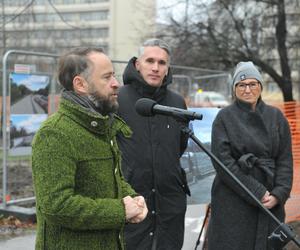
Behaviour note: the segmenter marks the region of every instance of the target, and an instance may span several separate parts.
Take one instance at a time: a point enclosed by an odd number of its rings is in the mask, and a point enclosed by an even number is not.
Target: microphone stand
[[[184,126],[181,130],[190,137],[207,155],[227,173],[246,193],[256,202],[259,208],[276,222],[278,226],[271,234],[268,238],[269,241],[274,250],[280,250],[291,240],[300,248],[300,241],[296,238],[296,234],[293,232],[291,227],[286,224],[282,222],[269,211],[252,193],[225,165],[212,153],[208,150],[205,147],[198,138],[194,135],[193,131],[189,128]],[[182,117],[178,116],[177,119],[182,121],[184,119],[186,122],[186,119]],[[200,243],[200,240],[197,240],[195,250]]]

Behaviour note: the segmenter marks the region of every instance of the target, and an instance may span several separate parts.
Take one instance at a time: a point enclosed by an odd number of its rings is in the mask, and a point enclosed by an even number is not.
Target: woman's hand
[[[278,204],[278,200],[275,196],[271,195],[267,190],[265,194],[262,198],[261,201],[264,206],[268,209],[270,209],[277,205]]]

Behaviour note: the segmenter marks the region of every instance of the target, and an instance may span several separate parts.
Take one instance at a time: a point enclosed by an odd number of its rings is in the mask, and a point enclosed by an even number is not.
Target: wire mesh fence
[[[3,87],[1,90],[1,100],[0,104],[1,118],[3,121],[3,108],[2,104],[6,102],[6,126],[8,134],[6,138],[7,167],[6,180],[3,177],[3,164],[0,170],[0,190],[3,194],[3,182],[6,182],[7,188],[6,193],[2,195],[1,200],[8,202],[18,200],[26,200],[34,195],[31,171],[31,142],[35,132],[43,120],[57,109],[59,101],[59,94],[61,89],[56,78],[57,59],[55,55],[51,58],[38,57],[34,55],[23,55],[13,54],[7,61],[7,67],[5,71],[5,76],[9,82],[8,91],[8,95],[3,101],[2,94]],[[180,94],[185,98],[186,102],[189,107],[222,107],[228,105],[231,101],[231,77],[229,72],[206,69],[172,65],[173,82],[169,87]],[[294,184],[291,196],[287,204],[287,220],[290,221],[300,218],[300,169],[299,165],[300,161],[300,104],[296,103],[289,104],[277,103],[272,104],[281,108],[289,121],[292,129],[294,164]],[[116,76],[120,83],[123,83],[122,74],[127,64],[125,61],[113,61],[114,68],[116,72]],[[36,108],[30,111],[21,109],[27,106],[21,102],[29,96],[31,96],[29,100],[30,105],[43,106],[47,108],[41,109]],[[33,85],[34,81],[40,80],[44,78],[44,84],[42,88],[35,89]],[[3,142],[3,124],[1,121],[1,134],[0,143],[2,147],[1,156],[2,161],[4,153]],[[23,82],[15,78],[14,74],[25,78],[31,76],[31,78]],[[27,86],[31,91],[26,91],[23,86]],[[29,81],[32,85],[27,85]],[[16,103],[21,103],[18,107]]]

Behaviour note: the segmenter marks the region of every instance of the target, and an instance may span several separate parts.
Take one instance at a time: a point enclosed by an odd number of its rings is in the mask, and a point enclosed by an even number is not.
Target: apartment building
[[[29,51],[38,51],[54,53],[60,53],[66,49],[77,46],[102,46],[112,59],[117,60],[128,60],[131,56],[135,55],[138,47],[142,40],[153,35],[155,31],[156,5],[155,1],[139,0],[13,0],[3,0],[0,5],[1,11],[5,21],[2,25],[0,34],[0,46],[1,52],[10,49],[21,49]]]

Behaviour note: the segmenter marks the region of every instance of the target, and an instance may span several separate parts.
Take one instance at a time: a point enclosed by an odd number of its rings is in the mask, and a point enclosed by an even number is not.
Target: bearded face
[[[99,53],[91,53],[89,56],[89,60],[93,63],[90,72],[86,75],[85,80],[87,84],[85,85],[86,87],[85,93],[88,97],[93,103],[99,112],[104,115],[114,112],[118,109],[118,101],[117,103],[118,92],[120,85],[116,79],[114,75],[113,65],[110,60],[106,55]]]
[[[89,90],[88,97],[90,101],[92,101],[95,106],[103,115],[107,115],[107,114],[116,112],[119,106],[118,102],[117,101],[117,93],[115,90],[113,93],[109,93],[105,95],[96,90],[96,89],[93,83],[91,82],[89,82]]]

